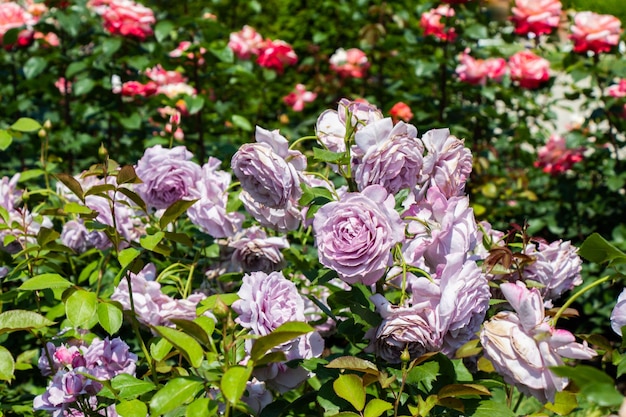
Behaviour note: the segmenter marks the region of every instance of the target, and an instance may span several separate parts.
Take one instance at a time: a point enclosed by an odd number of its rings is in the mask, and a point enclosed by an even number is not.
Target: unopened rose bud
[[[102,159],[104,159],[108,157],[108,150],[105,148],[103,144],[102,143],[98,150],[98,156]]]
[[[400,356],[400,360],[405,363],[410,361],[411,358],[408,350],[408,346],[406,346],[404,350],[402,352]]]
[[[44,129],[49,130],[51,129],[52,125],[51,121],[49,119],[44,122],[43,127]]]
[[[228,305],[221,300],[221,298],[217,297],[214,309],[213,308],[213,313],[218,319],[222,319],[228,316],[230,309]]]
[[[47,133],[45,129],[40,129],[38,132],[38,137],[43,139],[44,138],[47,136]]]

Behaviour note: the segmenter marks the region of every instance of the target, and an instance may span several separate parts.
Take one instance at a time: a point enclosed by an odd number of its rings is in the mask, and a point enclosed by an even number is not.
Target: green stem
[[[551,326],[555,327],[557,322],[560,317],[573,302],[583,294],[588,291],[595,287],[600,285],[610,280],[612,276],[608,275],[601,278],[589,284],[581,289],[570,297],[557,312],[551,321]]]
[[[294,141],[289,147],[290,150],[294,149],[296,146],[297,145],[305,141],[310,140],[316,140],[319,138],[316,136],[304,136]]]

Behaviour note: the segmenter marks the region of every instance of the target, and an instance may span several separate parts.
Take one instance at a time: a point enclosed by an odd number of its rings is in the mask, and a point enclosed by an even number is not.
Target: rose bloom
[[[546,144],[538,149],[538,159],[535,161],[534,166],[542,169],[546,173],[553,175],[558,175],[572,168],[573,165],[583,160],[583,156],[584,148],[571,149],[567,147],[565,138],[559,135],[552,134]]]
[[[263,44],[256,62],[263,67],[273,69],[282,74],[285,66],[296,65],[298,58],[292,47],[287,43],[281,40],[277,40],[273,41],[268,39]]]
[[[306,86],[302,84],[297,84],[292,92],[291,92],[283,98],[283,102],[287,105],[291,107],[295,111],[299,112],[303,110],[305,103],[313,102],[316,99],[317,95],[316,93],[306,90]]]
[[[611,327],[615,333],[622,337],[622,327],[626,326],[626,288],[620,294],[617,300],[616,304],[611,313],[610,319]]]
[[[454,28],[446,28],[446,25],[440,20],[443,18],[451,18],[455,16],[455,10],[445,3],[436,8],[422,14],[420,22],[421,26],[424,30],[426,35],[432,35],[444,41],[454,41],[456,37],[456,33]]]
[[[238,58],[243,59],[247,59],[252,55],[258,55],[263,45],[263,38],[252,26],[245,25],[241,31],[231,33],[229,37],[228,47],[233,51]]]
[[[459,77],[460,80],[467,83],[477,85],[484,85],[488,78],[498,81],[502,78],[506,71],[506,61],[501,58],[492,58],[484,60],[480,59],[476,59],[469,55],[469,49],[467,49],[459,56],[459,64],[455,71]]]
[[[351,48],[347,50],[340,48],[335,51],[335,52],[330,58],[330,68],[343,78],[349,77],[358,78],[363,78],[370,64],[366,55],[363,51],[357,48]]]
[[[153,30],[152,25],[157,23],[152,10],[142,5],[131,0],[111,0],[102,14],[105,28],[112,34],[119,34],[123,36],[134,37],[140,40],[144,40],[153,34]]]
[[[395,202],[393,195],[389,194],[382,186],[373,185],[366,188],[360,193],[348,193],[338,202],[330,202],[320,208],[315,214],[313,224],[320,262],[325,266],[335,270],[341,279],[350,284],[360,282],[366,285],[372,285],[381,278],[392,261],[391,248],[396,244],[404,240],[404,227],[398,213],[394,210]]]
[[[540,57],[528,50],[523,50],[512,55],[509,59],[509,64],[511,79],[518,82],[522,88],[530,89],[534,89],[540,86],[550,78],[549,72],[550,64],[546,59]]]
[[[414,117],[410,107],[406,103],[402,102],[396,102],[392,107],[389,112],[390,116],[391,116],[394,123],[398,123],[399,119],[405,122],[407,122]]]
[[[516,24],[515,33],[522,35],[526,35],[533,32],[535,35],[548,34],[559,26],[562,6],[560,0],[516,0],[515,5],[512,9],[513,16],[510,19]]]
[[[412,125],[400,122],[394,126],[391,118],[386,118],[367,125],[357,132],[355,136],[355,145],[353,154],[357,155],[352,162],[354,169],[354,179],[361,190],[372,184],[382,185],[391,194],[395,194],[402,189],[406,188],[413,189],[417,184],[419,180],[423,163],[423,156],[424,148],[423,144],[417,137],[417,129]]]
[[[37,20],[21,6],[15,2],[0,2],[0,44],[4,36],[9,30],[24,27],[29,27],[35,24]],[[32,31],[29,29],[19,32],[17,44],[20,46],[28,46],[32,37]],[[5,45],[6,47],[11,45]]]
[[[537,287],[529,290],[522,282],[501,284],[500,289],[515,312],[503,311],[497,314],[484,324],[480,335],[485,357],[490,360],[497,372],[503,376],[505,382],[514,385],[524,394],[533,396],[543,403],[554,402],[556,392],[561,391],[569,384],[567,378],[559,377],[553,374],[549,368],[553,366],[560,366],[564,364],[562,357],[574,359],[590,359],[597,354],[585,344],[577,343],[573,334],[566,330],[556,329],[546,320],[543,301]]]
[[[178,83],[183,83],[188,80],[180,73],[176,71],[170,71],[166,70],[159,64],[151,68],[145,69],[145,75],[160,86],[162,85]]]
[[[577,13],[574,17],[574,25],[571,26],[571,33],[570,37],[574,43],[573,51],[578,52],[586,52],[590,51],[596,53],[608,52],[619,43],[620,35],[622,31],[621,26],[621,21],[614,16],[597,14],[592,12],[587,11]]]
[[[621,98],[626,97],[626,79],[620,79],[618,83],[610,86],[607,89],[607,94],[615,98]]]
[[[300,152],[288,150],[288,141],[277,130],[269,131],[257,126],[256,131],[256,137],[257,143],[243,144],[232,158],[231,165],[233,172],[240,182],[243,189],[258,203],[271,208],[284,209],[293,200],[297,201],[302,193],[300,186],[300,172],[305,168],[306,158]]]
[[[285,237],[268,237],[264,230],[258,227],[252,227],[237,235],[227,245],[234,249],[231,259],[233,263],[237,265],[246,273],[260,271],[268,273],[282,269],[285,263],[281,250],[289,247],[289,243]]]
[[[144,97],[149,97],[155,94],[159,88],[157,84],[151,81],[145,84],[143,84],[137,81],[129,81],[124,83],[119,86],[113,86],[113,93],[121,93],[122,96],[129,97],[133,97],[137,96]]]
[[[164,209],[182,199],[191,200],[192,189],[196,187],[196,182],[202,178],[202,171],[200,166],[190,159],[194,156],[183,146],[175,147],[171,149],[164,148],[160,145],[155,145],[145,151],[135,168],[137,176],[144,182],[136,185],[135,189],[149,207],[153,207],[157,209]]]

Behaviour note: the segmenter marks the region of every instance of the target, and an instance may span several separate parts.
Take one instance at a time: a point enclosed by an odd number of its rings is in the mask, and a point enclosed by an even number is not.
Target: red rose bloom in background
[[[157,23],[152,10],[142,5],[131,0],[93,0],[88,4],[97,13],[101,15],[104,20],[104,27],[112,34],[119,34],[123,36],[134,37],[140,40],[144,40],[153,34],[153,30],[152,25]]]
[[[284,72],[284,67],[290,65],[295,65],[299,59],[292,47],[287,43],[281,40],[276,40],[274,41],[267,39],[262,47],[256,62],[262,67],[274,69],[280,73]]]
[[[525,50],[516,53],[509,58],[509,65],[511,77],[512,80],[517,81],[522,88],[533,89],[537,88],[550,78],[549,72],[550,66],[549,61],[536,55],[532,51]]]
[[[576,163],[582,161],[583,157],[584,148],[568,149],[564,138],[557,135],[551,135],[545,146],[538,149],[538,159],[534,164],[535,167],[541,168],[543,172],[555,175],[562,173],[569,169]]]
[[[23,47],[32,44],[33,32],[29,27],[33,25],[38,21],[30,13],[15,2],[0,3],[0,43],[2,43],[4,35],[10,30],[12,29],[24,27],[26,29],[20,31],[16,44]],[[9,47],[13,45],[4,45],[5,47]]]
[[[515,5],[512,9],[513,16],[510,18],[516,24],[515,33],[522,35],[526,35],[533,32],[536,35],[547,34],[551,33],[559,24],[562,6],[559,0],[516,0]]]
[[[619,42],[620,35],[622,31],[620,20],[614,16],[610,15],[602,15],[588,11],[577,13],[574,18],[574,24],[571,28],[571,33],[570,37],[574,43],[573,51],[578,52],[584,52],[591,51],[595,53],[609,52],[613,46],[616,46]]]
[[[406,103],[402,102],[398,102],[393,105],[389,112],[395,125],[399,120],[403,120],[404,122],[408,122],[414,116],[410,108]]]
[[[425,35],[432,35],[444,41],[453,41],[456,37],[455,28],[446,28],[446,25],[440,20],[443,18],[450,18],[455,16],[455,10],[445,3],[436,8],[422,14],[420,22],[422,27],[425,31]]]

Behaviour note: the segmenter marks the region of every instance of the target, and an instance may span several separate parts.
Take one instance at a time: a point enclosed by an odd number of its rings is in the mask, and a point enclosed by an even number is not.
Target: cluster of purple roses
[[[88,346],[82,344],[74,345],[63,344],[56,346],[52,343],[48,342],[43,350],[38,364],[43,376],[54,375],[45,392],[34,399],[33,408],[37,410],[46,410],[54,416],[78,416],[100,414],[110,416],[118,416],[114,406],[103,407],[97,396],[104,386],[96,380],[109,380],[120,374],[135,375],[137,356],[129,350],[129,346],[119,338],[112,339],[106,338],[102,340],[96,339]]]
[[[245,272],[233,310],[238,315],[235,322],[256,336],[265,336],[285,322],[322,318],[321,311],[302,295],[293,279],[282,272],[286,264],[281,251],[289,247],[287,231],[311,227],[320,264],[336,272],[344,289],[358,283],[373,288],[372,302],[383,321],[368,333],[370,351],[389,363],[398,363],[407,355],[413,358],[428,352],[441,352],[452,357],[460,346],[479,337],[485,355],[507,382],[545,402],[554,400],[555,392],[564,389],[568,381],[551,374],[549,367],[564,363],[562,358],[589,359],[596,353],[583,343],[578,343],[570,332],[556,329],[544,312],[568,290],[581,284],[581,260],[570,242],[527,241],[520,250],[528,261],[515,268],[489,268],[486,261],[493,251],[508,249],[502,234],[486,222],[477,223],[464,188],[472,168],[472,154],[463,141],[451,135],[448,129],[434,129],[419,136],[416,127],[401,121],[395,123],[371,103],[342,100],[337,109],[324,111],[317,120],[315,138],[330,162],[324,170],[308,166],[307,157],[276,130],[256,129],[255,143],[244,144],[232,158],[231,167],[240,184],[243,207],[260,224],[244,228],[244,213],[226,211],[232,174],[219,169],[222,162],[212,157],[201,167],[183,146],[167,149],[157,146],[147,149],[134,168],[142,183],[118,184],[115,175],[102,179],[90,174],[75,177],[83,191],[99,186],[99,193],[90,193],[81,200],[61,184],[57,193],[69,203],[82,204],[94,212],[94,221],[115,228],[122,239],[120,246],[139,241],[155,218],[179,200],[196,200],[187,211],[187,218],[203,232],[213,236],[229,258],[207,275],[233,271]],[[121,282],[111,297],[129,311],[131,295],[137,317],[144,325],[171,325],[171,318],[195,318],[195,306],[206,296],[197,293],[181,300],[163,294],[153,264],[141,272]],[[258,408],[269,402],[266,386],[283,393],[294,388],[310,375],[309,371],[280,362],[256,369],[249,387]],[[3,178],[0,184],[0,202],[8,214],[0,217],[3,238],[18,229],[16,241],[23,244],[46,220],[19,222],[30,218],[25,207],[18,207],[17,179]],[[111,247],[110,235],[89,227],[79,218],[65,223],[60,240],[76,252]],[[287,361],[317,357],[323,353],[326,326],[274,349],[282,351]],[[333,199],[314,211],[301,198],[307,188],[317,188]],[[502,311],[485,321],[491,298],[505,296],[509,311]],[[35,401],[43,407],[59,407],[58,391],[51,390]],[[56,388],[65,374],[68,383],[79,383],[71,372],[80,361],[51,382]],[[137,193],[145,203],[144,211],[119,187]],[[617,310],[613,322],[617,332],[626,321]],[[307,288],[324,302],[324,292]],[[243,350],[250,354],[252,339],[247,339]],[[86,379],[82,391],[93,395]]]

